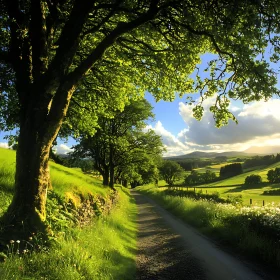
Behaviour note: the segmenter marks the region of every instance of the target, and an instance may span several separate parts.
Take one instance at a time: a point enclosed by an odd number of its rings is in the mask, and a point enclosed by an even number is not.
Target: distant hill
[[[191,153],[177,156],[172,157],[168,157],[166,158],[173,159],[186,159],[205,158],[212,158],[225,156],[228,157],[232,157],[247,156],[251,156],[255,154],[251,153],[238,151],[220,152],[208,152],[196,151]]]
[[[280,153],[280,146],[268,146],[262,147],[254,146],[252,147],[251,147],[244,151],[244,152],[248,153],[263,154],[273,154]]]

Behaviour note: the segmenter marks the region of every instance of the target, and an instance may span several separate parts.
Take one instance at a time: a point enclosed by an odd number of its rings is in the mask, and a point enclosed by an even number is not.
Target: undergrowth
[[[48,280],[54,280],[111,279],[134,279],[135,275],[136,230],[135,220],[136,210],[134,202],[128,193],[119,190],[120,200],[122,202],[117,204],[111,214],[98,219],[90,225],[82,228],[79,227],[70,229],[64,232],[62,230],[55,243],[49,248],[40,243],[40,238],[38,238],[37,250],[30,249],[23,251],[18,251],[18,244],[23,241],[14,241],[8,244],[10,252],[4,263],[0,263],[0,270],[1,280],[8,280],[13,279],[20,280],[24,279],[33,280],[41,279]]]

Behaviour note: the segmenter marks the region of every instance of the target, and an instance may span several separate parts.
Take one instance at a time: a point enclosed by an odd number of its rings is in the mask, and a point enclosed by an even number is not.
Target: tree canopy
[[[163,160],[163,161],[160,166],[159,169],[161,177],[165,180],[168,185],[170,186],[174,185],[175,182],[181,179],[184,170],[183,169],[177,162],[169,160]]]
[[[149,118],[153,117],[151,105],[144,99],[132,102],[121,111],[117,110],[110,113],[111,117],[99,117],[98,122],[98,126],[94,135],[88,133],[84,133],[78,138],[79,144],[74,147],[74,154],[78,157],[90,158],[93,160],[95,169],[103,175],[103,185],[110,185],[113,189],[116,178],[130,182],[135,181],[142,181],[141,173],[143,174],[155,166],[155,159],[161,156],[163,151],[163,145],[160,136],[156,135],[153,130],[143,131],[146,122]]]

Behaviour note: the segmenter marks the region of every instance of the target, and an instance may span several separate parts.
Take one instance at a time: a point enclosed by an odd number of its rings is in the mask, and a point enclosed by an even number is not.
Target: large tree
[[[113,83],[120,84],[122,80],[133,90],[135,95],[142,95],[145,89],[154,94],[158,100],[162,98],[171,99],[175,92],[184,93],[199,91],[204,98],[217,93],[217,102],[211,108],[218,125],[233,117],[228,111],[229,97],[245,101],[267,99],[277,92],[274,86],[276,82],[275,76],[262,56],[269,40],[273,47],[273,59],[278,62],[279,1],[227,0],[216,1],[200,0],[182,1],[172,0],[150,0],[136,1],[114,0],[100,1],[78,0],[0,0],[0,79],[1,83],[0,114],[2,127],[11,128],[15,126],[19,128],[15,182],[15,193],[7,215],[10,224],[23,225],[30,230],[36,230],[42,225],[46,215],[45,208],[49,178],[48,162],[50,149],[60,129],[72,98],[78,99],[83,90],[79,90],[86,81],[98,91],[101,81],[110,73],[116,74]],[[209,65],[209,78],[200,80],[198,71],[195,84],[188,76],[194,71],[202,53],[215,53],[215,57]],[[196,117],[200,118],[203,110],[199,103],[194,112]]]

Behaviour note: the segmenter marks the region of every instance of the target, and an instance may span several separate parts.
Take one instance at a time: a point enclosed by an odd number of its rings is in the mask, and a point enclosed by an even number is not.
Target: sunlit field
[[[274,203],[276,204],[280,203],[280,195],[263,195],[264,191],[268,191],[273,190],[280,188],[280,184],[272,184],[268,182],[267,177],[267,173],[270,169],[274,169],[280,166],[280,162],[267,166],[259,166],[252,168],[248,172],[246,168],[243,174],[214,182],[201,185],[193,186],[184,186],[184,180],[179,181],[178,184],[182,185],[183,189],[187,189],[191,190],[196,189],[196,191],[201,191],[210,194],[218,192],[223,198],[227,198],[229,196],[235,196],[242,195],[244,205],[248,205],[251,203],[254,205],[261,205],[270,203]],[[244,186],[244,182],[246,177],[253,174],[261,175],[263,183],[255,186]],[[194,169],[201,173],[205,172],[208,170],[215,171],[217,176],[219,175],[218,170],[223,166],[227,164],[222,162],[222,164],[206,166],[205,168]],[[159,186],[163,187],[167,184],[163,181],[160,181]],[[184,176],[190,175],[190,172],[185,172]],[[214,167],[214,169],[210,168]]]

